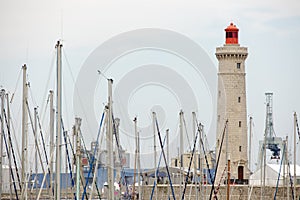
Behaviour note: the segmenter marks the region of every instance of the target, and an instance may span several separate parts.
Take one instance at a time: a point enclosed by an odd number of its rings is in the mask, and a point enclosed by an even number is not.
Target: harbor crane
[[[258,149],[260,149],[262,153],[268,149],[272,152],[271,159],[274,159],[279,160],[280,158],[280,152],[283,147],[284,143],[281,137],[276,137],[274,130],[273,121],[273,93],[267,92],[269,93],[265,93],[266,97],[266,116],[265,127],[264,140],[259,142],[260,148]],[[260,161],[262,160],[261,158]]]

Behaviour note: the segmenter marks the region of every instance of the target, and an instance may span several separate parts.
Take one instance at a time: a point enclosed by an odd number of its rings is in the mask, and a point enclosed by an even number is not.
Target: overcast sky
[[[288,134],[291,139],[293,131],[293,111],[300,112],[300,90],[299,83],[300,67],[299,63],[300,29],[300,2],[296,0],[268,0],[262,1],[254,0],[236,1],[232,0],[224,1],[160,1],[156,0],[148,1],[34,1],[6,1],[2,0],[0,8],[0,45],[0,85],[11,93],[15,91],[18,75],[23,64],[27,64],[32,93],[35,97],[32,101],[41,107],[45,104],[47,92],[55,87],[53,66],[56,41],[62,38],[69,68],[64,70],[67,88],[65,88],[67,101],[72,104],[74,82],[83,64],[92,51],[102,43],[114,36],[124,32],[142,28],[154,28],[167,29],[183,34],[194,41],[205,50],[217,69],[217,60],[214,55],[215,48],[224,44],[224,29],[230,22],[234,22],[240,30],[239,41],[242,46],[248,47],[249,55],[246,62],[247,96],[248,112],[254,119],[254,138],[256,142],[262,138],[265,119],[265,92],[270,91],[274,93],[274,123],[276,135],[284,137]],[[17,88],[15,103],[16,127],[20,127],[20,118],[17,114],[20,108],[21,82]],[[67,110],[67,124],[70,130],[74,118],[73,111]],[[210,140],[210,145],[214,145],[214,135]]]

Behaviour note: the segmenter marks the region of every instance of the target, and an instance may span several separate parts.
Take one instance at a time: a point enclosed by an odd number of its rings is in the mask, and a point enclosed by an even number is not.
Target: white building
[[[281,167],[281,171],[280,168],[280,164],[268,164],[266,165],[265,184],[267,186],[276,186],[278,178],[279,172],[280,171],[279,184],[279,186],[284,186],[285,182],[290,185],[290,178],[288,172],[288,167],[283,165]],[[260,186],[262,182],[262,173],[261,169],[257,169],[250,177],[249,184],[252,185],[256,186]],[[300,185],[300,166],[296,164],[296,185]],[[294,165],[290,165],[290,170],[289,170],[293,181],[294,169]],[[285,181],[284,179],[285,176]]]

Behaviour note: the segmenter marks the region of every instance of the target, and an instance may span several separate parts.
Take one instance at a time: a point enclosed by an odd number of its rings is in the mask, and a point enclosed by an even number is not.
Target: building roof
[[[266,177],[273,178],[277,179],[278,175],[280,168],[280,164],[267,164],[266,169]],[[251,175],[250,179],[260,179],[261,175],[261,168],[259,168]],[[283,175],[283,170],[285,167],[285,176],[288,176],[288,166],[286,165],[282,165],[281,167],[280,176],[282,179]],[[296,176],[299,177],[300,177],[300,166],[298,165],[296,165]],[[294,165],[290,164],[290,170],[289,170],[292,177],[294,174]]]
[[[280,168],[280,164],[267,164],[267,166],[268,166],[272,169],[277,172],[279,172]],[[296,176],[300,176],[300,166],[298,165],[296,165]],[[292,164],[290,164],[290,171],[292,177],[294,174],[294,165]],[[285,165],[285,173],[287,173],[288,172],[287,165]],[[284,166],[282,164],[281,171],[281,175],[283,174],[283,170]]]
[[[231,22],[229,26],[226,26],[228,27],[224,30],[227,32],[228,31],[239,31],[239,29],[235,26],[237,25],[235,25]]]

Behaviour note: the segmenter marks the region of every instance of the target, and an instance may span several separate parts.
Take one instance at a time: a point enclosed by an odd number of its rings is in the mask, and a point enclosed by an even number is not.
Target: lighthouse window
[[[238,103],[242,102],[241,101],[241,97],[238,97]]]
[[[241,63],[237,63],[237,69],[240,69],[241,65]]]
[[[238,33],[236,32],[232,32],[232,37],[234,38],[238,38]]]
[[[239,152],[241,152],[241,148],[243,147],[239,146]]]
[[[226,38],[232,38],[233,37],[232,32],[226,32]]]
[[[241,121],[239,121],[239,127],[241,127]]]

